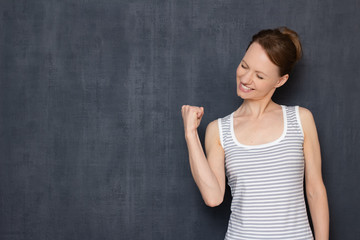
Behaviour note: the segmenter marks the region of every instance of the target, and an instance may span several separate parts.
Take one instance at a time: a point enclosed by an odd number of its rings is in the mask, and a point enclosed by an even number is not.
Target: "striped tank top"
[[[303,132],[300,120],[298,106],[287,106],[281,105],[283,113],[284,125],[281,137],[269,143],[258,145],[244,145],[237,141],[234,131],[233,122],[233,116],[234,112],[218,120],[219,131],[221,143],[225,153],[225,170],[232,196],[231,213],[226,234],[224,240],[247,239],[263,239],[314,240],[308,220],[305,201],[303,184],[304,176]]]

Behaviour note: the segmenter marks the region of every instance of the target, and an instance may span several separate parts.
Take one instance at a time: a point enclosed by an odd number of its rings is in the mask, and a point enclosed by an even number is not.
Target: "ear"
[[[276,88],[278,88],[285,84],[289,77],[289,74],[286,74],[281,77],[279,79],[276,85]]]

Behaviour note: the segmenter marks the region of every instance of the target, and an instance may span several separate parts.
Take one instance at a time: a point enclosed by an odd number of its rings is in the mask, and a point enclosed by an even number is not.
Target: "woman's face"
[[[237,88],[237,93],[241,98],[246,99],[260,100],[266,97],[270,97],[271,98],[276,88],[281,86],[285,83],[288,78],[288,74],[281,76],[279,74],[279,68],[275,64],[271,62],[264,49],[257,42],[253,42],[250,46],[244,56],[238,67],[236,72]]]

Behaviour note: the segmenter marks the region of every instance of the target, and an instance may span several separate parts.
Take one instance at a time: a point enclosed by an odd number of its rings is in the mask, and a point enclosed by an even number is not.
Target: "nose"
[[[246,72],[240,79],[240,82],[244,84],[251,84],[252,82],[252,75],[250,71]]]

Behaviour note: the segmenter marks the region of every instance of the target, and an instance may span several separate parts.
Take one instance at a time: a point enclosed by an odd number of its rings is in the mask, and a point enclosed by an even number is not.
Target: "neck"
[[[263,99],[264,100],[249,100],[245,99],[241,105],[238,110],[242,115],[247,115],[252,117],[250,118],[254,118],[258,119],[262,117],[264,115],[263,114],[276,108],[276,103],[274,103],[271,99],[267,100]]]

